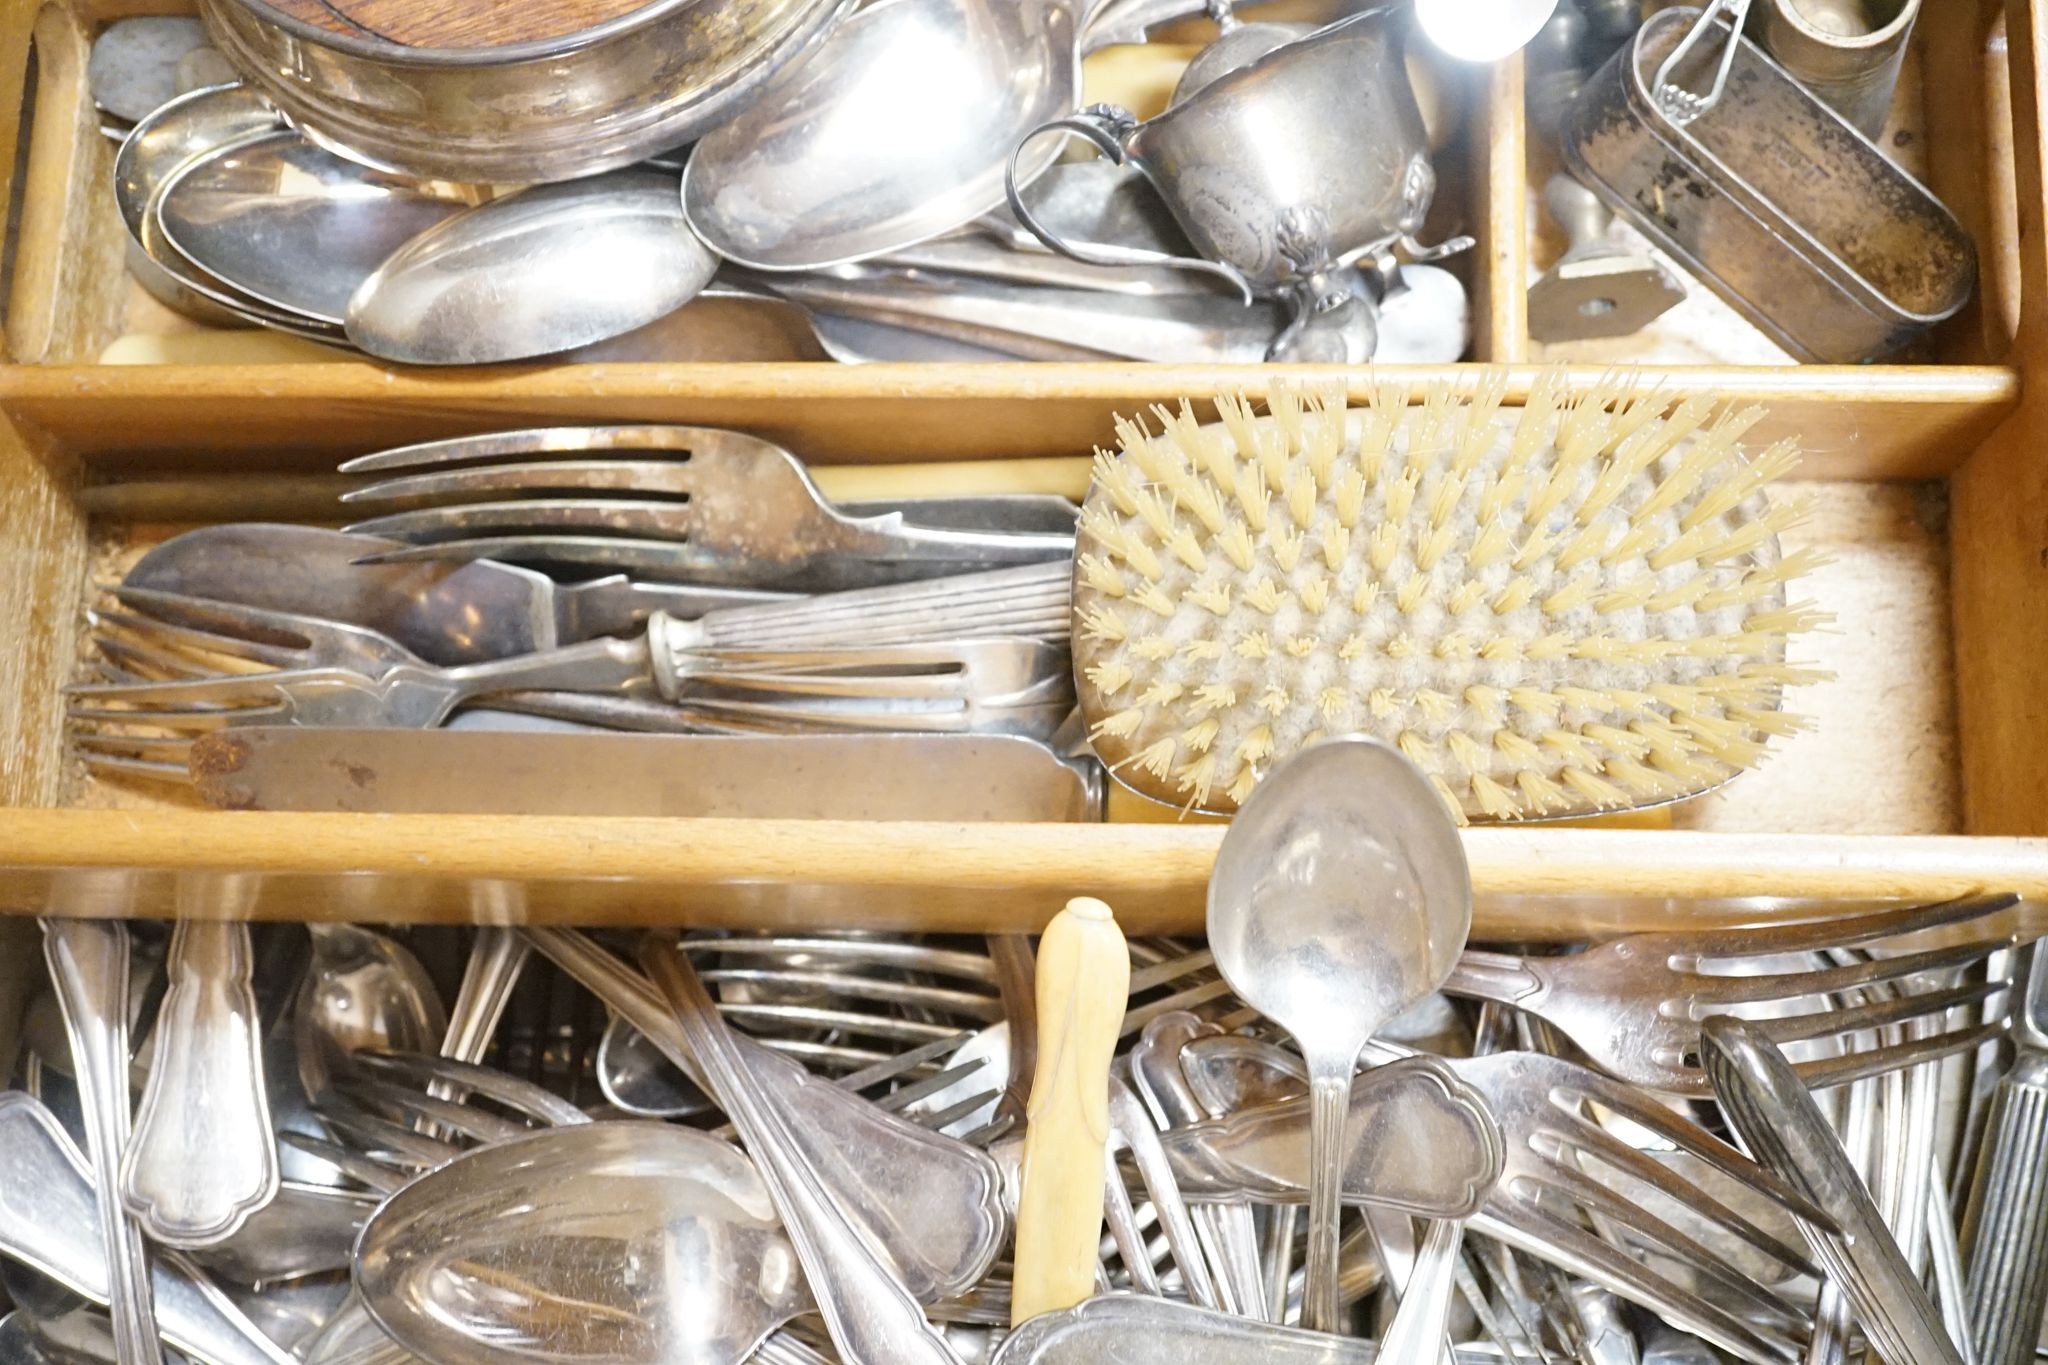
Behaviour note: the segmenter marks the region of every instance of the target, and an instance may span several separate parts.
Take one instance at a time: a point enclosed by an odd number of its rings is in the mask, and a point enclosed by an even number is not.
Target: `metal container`
[[[1760,35],[1771,56],[1810,91],[1872,139],[1880,135],[1888,115],[1920,0],[1765,0],[1760,7]]]
[[[1745,38],[1738,38],[1724,98],[1682,125],[1663,112],[1651,89],[1658,68],[1702,13],[1677,7],[1657,14],[1595,75],[1565,120],[1562,151],[1574,174],[1777,343],[1804,361],[1858,363],[1888,355],[1962,308],[1977,274],[1974,244],[1952,214],[1927,190]],[[1710,86],[1730,32],[1723,21],[1674,70],[1673,80],[1695,91]]]
[[[201,11],[220,50],[311,139],[362,164],[411,176],[504,184],[564,180],[615,168],[689,142],[742,107],[765,81],[851,7],[846,0],[655,0],[639,10],[563,37],[491,48],[417,48],[315,26],[255,0],[201,0]]]

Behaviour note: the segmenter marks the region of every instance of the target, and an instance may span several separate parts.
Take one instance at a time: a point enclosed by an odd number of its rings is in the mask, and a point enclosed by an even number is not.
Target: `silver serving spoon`
[[[558,184],[539,186],[456,215],[413,238],[361,284],[346,307],[348,340],[372,355],[401,362],[451,365],[484,363],[552,355],[633,331],[684,305],[710,281],[718,260],[684,223],[673,177],[657,171],[630,169]]]
[[[313,959],[295,1016],[301,1078],[308,1096],[320,1097],[333,1071],[351,1053],[362,1050],[432,1052],[439,1048],[447,1032],[446,1012],[427,973],[409,951],[387,937],[356,925],[312,922]]]
[[[754,1163],[734,1146],[695,1130],[664,1124],[602,1123],[548,1131],[469,1152],[411,1183],[387,1200],[365,1227],[356,1252],[356,1283],[371,1314],[393,1339],[429,1361],[493,1358],[648,1365],[677,1361],[737,1365],[776,1327],[813,1307],[812,1296]]]
[[[155,208],[164,235],[180,253],[258,301],[341,328],[348,301],[360,284],[409,240],[475,203],[467,187],[397,180],[331,154],[290,130],[265,132],[188,161],[164,184]]]
[[[1338,1222],[1351,1080],[1360,1052],[1378,1029],[1443,983],[1464,945],[1472,916],[1469,873],[1456,829],[1427,778],[1395,748],[1375,738],[1351,736],[1316,744],[1273,769],[1239,811],[1226,834],[1208,885],[1207,929],[1217,966],[1235,993],[1293,1035],[1308,1066],[1311,1096],[1308,1250],[1302,1323],[1313,1330],[1338,1331],[1337,1274]]]

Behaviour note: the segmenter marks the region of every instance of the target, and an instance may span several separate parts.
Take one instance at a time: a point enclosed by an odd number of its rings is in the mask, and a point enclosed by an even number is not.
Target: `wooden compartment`
[[[90,780],[65,758],[58,690],[76,669],[81,603],[124,554],[193,523],[228,518],[331,519],[337,458],[405,440],[566,420],[667,420],[740,426],[781,441],[820,466],[927,464],[966,457],[999,461],[1026,485],[1077,493],[1081,455],[1109,434],[1111,414],[1227,390],[1259,395],[1278,380],[1342,380],[1360,398],[1375,379],[1471,384],[1476,366],[1345,370],[1138,366],[577,365],[458,372],[392,371],[361,363],[126,367],[90,363],[119,309],[89,259],[105,247],[89,213],[67,251],[45,229],[74,210],[103,150],[86,124],[51,116],[79,109],[85,24],[126,6],[87,11],[6,3],[0,29],[39,32],[34,123],[26,165],[7,334],[14,353],[46,362],[0,369],[0,911],[35,913],[852,924],[1011,927],[1037,923],[1076,890],[1105,895],[1143,928],[1198,926],[1215,825],[1056,827],[223,814]],[[1945,333],[1928,364],[1858,367],[1643,365],[1645,381],[1769,406],[1763,437],[1799,436],[1818,513],[1805,532],[1838,556],[1810,590],[1838,621],[1802,651],[1838,674],[1792,701],[1821,722],[1758,772],[1677,813],[1671,828],[1523,827],[1469,832],[1484,938],[1555,938],[1758,909],[1756,898],[1937,897],[1983,887],[2048,893],[2048,690],[2031,665],[2048,606],[2048,398],[2048,205],[2044,207],[2039,5],[2013,0],[2004,15],[2010,59],[2011,175],[1978,191],[1988,305],[1970,326],[2015,339],[2000,351]],[[1519,305],[1531,255],[1519,70],[1512,62],[1491,73],[1471,146],[1474,215],[1488,224],[1473,278],[1484,287],[1480,356],[1507,364],[1511,404],[1536,381]],[[1994,144],[1964,118],[1953,142],[1974,157]],[[1597,383],[1612,361],[1570,365],[1572,385]]]

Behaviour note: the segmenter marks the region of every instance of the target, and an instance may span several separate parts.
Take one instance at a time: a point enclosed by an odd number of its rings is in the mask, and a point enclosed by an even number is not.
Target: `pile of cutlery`
[[[89,615],[97,673],[69,693],[76,749],[96,769],[197,784],[203,796],[233,806],[1033,819],[1083,818],[1098,802],[1100,773],[1047,747],[1074,710],[1068,639],[1074,508],[1060,499],[1006,493],[886,508],[832,505],[792,454],[754,436],[697,427],[550,428],[445,441],[362,457],[347,470],[380,475],[350,498],[405,508],[343,532],[262,523],[205,526],[149,550]],[[360,778],[322,786],[337,758]],[[455,727],[424,744],[393,733]]]
[[[2011,1364],[2031,1356],[2048,1279],[2039,1076],[2048,974],[2028,972],[2013,898],[1984,897],[1739,929],[1637,935],[1543,956],[1467,949],[1444,984],[1376,1034],[1349,1088],[1332,1331],[1304,1330],[1308,1065],[1275,1021],[1247,1005],[1200,942],[1137,937],[1112,1079],[1097,1295],[1011,1328],[1012,1224],[1037,1035],[1030,939],[847,934],[575,931],[44,921],[49,984],[30,1004],[0,1121],[0,1275],[15,1309],[0,1325],[9,1360],[271,1362],[534,1360],[657,1362],[1370,1360],[1410,1334],[1394,1305],[1429,1301],[1459,1361],[1724,1360],[1780,1365],[1873,1347],[1891,1362]]]

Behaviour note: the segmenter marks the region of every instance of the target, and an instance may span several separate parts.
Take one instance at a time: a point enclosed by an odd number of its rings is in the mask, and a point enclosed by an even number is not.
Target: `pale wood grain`
[[[1485,175],[1473,194],[1483,210],[1477,288],[1474,299],[1475,357],[1502,364],[1528,361],[1526,274],[1528,216],[1521,184],[1525,159],[1526,126],[1522,54],[1518,53],[1494,66],[1484,94],[1482,127],[1484,155],[1474,159]]]
[[[1343,384],[1355,401],[1365,401],[1376,379],[1474,386],[1481,376],[1473,366],[1395,367],[1088,365],[604,365],[420,374],[348,364],[244,367],[24,367],[0,370],[0,406],[42,425],[96,468],[115,469],[144,458],[157,469],[270,469],[288,455],[299,469],[330,467],[337,455],[425,438],[543,423],[593,420],[672,421],[735,426],[787,443],[806,458],[826,463],[1085,453],[1111,436],[1111,415],[1221,392],[1263,397],[1276,383]],[[1806,453],[1803,472],[1815,478],[1916,479],[1942,476],[1957,467],[2018,400],[2017,374],[2001,366],[1805,367],[1642,368],[1641,379],[1675,396],[1696,390],[1769,408],[1756,438],[1797,437]],[[1520,403],[1543,370],[1516,365],[1507,371],[1507,403]],[[1572,386],[1583,389],[1611,375],[1606,366],[1585,365],[1567,371]]]
[[[2033,0],[2013,0],[2007,9],[2010,32],[2031,38],[2009,43],[2015,131],[2015,191],[2020,214],[2021,307],[2016,352],[2029,384],[2020,409],[1990,437],[1951,481],[1953,585],[1958,703],[1965,827],[1974,834],[2039,833],[2048,829],[2048,688],[2041,665],[2044,623],[2048,623],[2048,461],[2043,460],[2042,437],[2048,430],[2048,234],[2048,153],[2039,124],[2048,107],[2041,6]]]
[[[85,520],[73,497],[74,468],[45,436],[0,417],[0,806],[55,805],[59,792],[63,758],[60,687],[71,673],[78,605],[83,588]]]
[[[261,919],[344,919],[377,922],[472,922],[509,911],[531,923],[863,926],[904,930],[1036,930],[1075,893],[1112,902],[1128,933],[1199,930],[1207,875],[1223,832],[1219,826],[1055,826],[505,817],[406,817],[159,812],[146,817],[58,811],[0,811],[0,910],[89,916],[230,913]],[[1802,900],[1934,899],[2001,888],[2048,897],[2048,841],[1515,828],[1472,830],[1464,835],[1476,893],[1475,938],[1553,941],[1692,923],[1752,921],[1775,914],[1815,914]],[[180,882],[227,869],[255,874],[231,908],[178,897]],[[1792,905],[1737,905],[1742,897],[1781,898]]]

